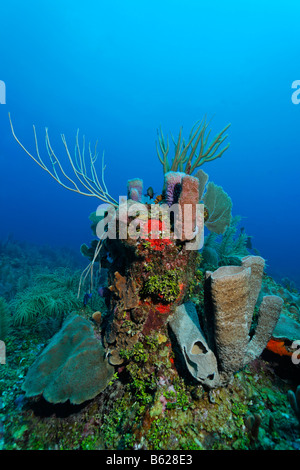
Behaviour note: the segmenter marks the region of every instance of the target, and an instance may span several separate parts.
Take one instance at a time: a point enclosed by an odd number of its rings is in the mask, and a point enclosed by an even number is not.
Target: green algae
[[[180,293],[180,285],[179,287],[180,279],[180,272],[177,268],[173,270],[167,271],[161,275],[153,275],[149,277],[146,281],[143,289],[143,293],[147,295],[153,295],[158,298],[160,298],[169,303],[175,301],[178,297]]]

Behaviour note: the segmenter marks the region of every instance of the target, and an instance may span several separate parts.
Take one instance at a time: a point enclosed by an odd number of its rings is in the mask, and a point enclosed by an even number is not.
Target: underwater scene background
[[[46,449],[193,450],[230,449],[299,450],[300,388],[298,357],[292,356],[300,338],[300,250],[299,246],[300,142],[299,1],[180,1],[59,1],[45,2],[12,0],[1,5],[0,54],[0,190],[1,212],[0,237],[0,393],[0,449]],[[76,135],[98,145],[100,177],[102,152],[105,152],[105,182],[111,197],[130,196],[127,181],[137,178],[143,180],[143,202],[152,203],[170,187],[156,150],[161,151],[161,130],[170,143],[169,160],[173,158],[181,128],[186,144],[193,126],[206,116],[210,142],[230,123],[219,151],[230,143],[225,152],[200,167],[213,181],[231,201],[227,230],[205,225],[206,246],[197,253],[188,253],[182,244],[144,242],[142,246],[108,243],[97,252],[94,212],[101,201],[64,189],[25,153],[13,137],[9,112],[15,134],[25,148],[34,155],[36,150],[34,124],[40,153],[49,162],[44,132],[47,127],[52,147],[70,175],[70,164],[60,135],[64,133],[71,155],[74,151]],[[218,275],[208,274],[228,266],[228,287],[224,288],[223,301],[230,291],[231,302],[241,287],[231,283],[237,274],[252,276],[257,269],[256,288],[250,277],[244,286],[252,295],[253,308],[235,303],[245,316],[228,320],[229,337],[240,338],[232,353],[225,352],[223,328],[228,318],[217,300]],[[71,348],[55,356],[52,349],[80,331],[81,354]],[[103,270],[94,274],[93,285],[82,284],[81,272],[100,260]],[[72,360],[80,372],[90,370],[84,385],[63,366]],[[213,354],[203,376],[202,364],[190,365],[194,355]],[[265,307],[263,296],[272,297],[276,304]],[[225,362],[230,354],[240,357],[235,364]],[[150,186],[154,191],[153,199],[144,195]],[[45,367],[48,373],[40,377],[37,367]],[[263,335],[256,329],[264,317]],[[246,336],[241,333],[244,323],[249,327]],[[207,377],[213,377],[215,385],[208,384]],[[190,358],[185,355],[191,341]],[[207,319],[214,315],[214,327]],[[66,375],[56,376],[58,368]],[[263,257],[265,264],[254,264]]]

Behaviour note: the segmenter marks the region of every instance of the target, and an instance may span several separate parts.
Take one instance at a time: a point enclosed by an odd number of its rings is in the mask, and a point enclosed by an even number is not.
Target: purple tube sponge
[[[127,189],[128,199],[131,199],[137,202],[142,202],[143,192],[143,180],[142,180],[138,178],[134,179],[128,180],[127,185]]]
[[[176,172],[170,171],[165,174],[165,177],[166,200],[169,207],[173,204],[178,202],[179,197],[181,188],[182,179],[185,175],[185,173],[181,172]]]

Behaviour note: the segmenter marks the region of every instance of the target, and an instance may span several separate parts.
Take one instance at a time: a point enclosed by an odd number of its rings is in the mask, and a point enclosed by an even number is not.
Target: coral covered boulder
[[[68,400],[73,404],[79,404],[93,398],[106,388],[114,373],[114,368],[106,361],[105,352],[99,340],[95,338],[91,324],[85,319],[75,314],[70,314],[66,319],[60,331],[55,335],[30,368],[22,387],[28,397],[43,395],[45,399],[51,403],[62,403]]]

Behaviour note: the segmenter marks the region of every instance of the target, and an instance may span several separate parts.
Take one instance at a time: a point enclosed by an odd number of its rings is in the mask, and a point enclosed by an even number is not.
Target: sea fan
[[[219,234],[224,234],[226,230],[231,222],[231,218],[232,202],[228,195],[221,186],[216,186],[213,182],[209,182],[207,186],[207,190],[203,197],[203,201],[205,206],[208,211],[208,218],[205,222],[205,226],[212,232]]]

